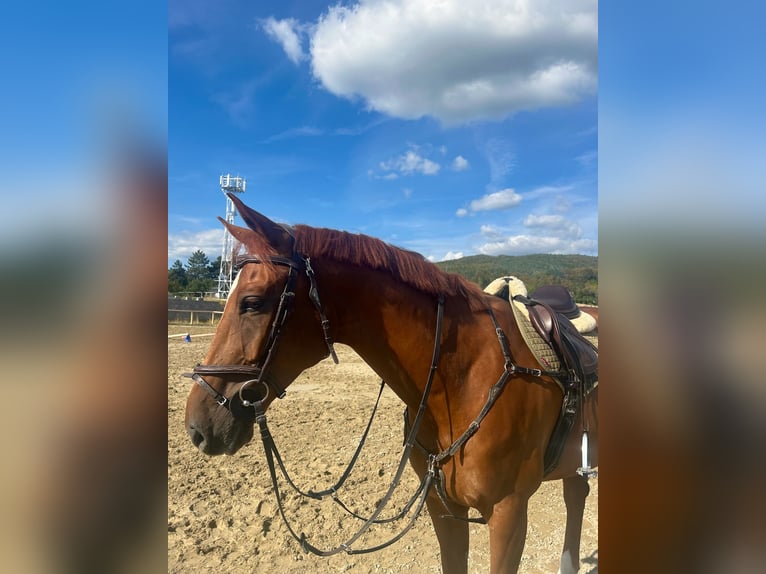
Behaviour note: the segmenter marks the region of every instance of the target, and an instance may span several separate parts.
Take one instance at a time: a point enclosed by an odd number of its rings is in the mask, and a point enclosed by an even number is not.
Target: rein
[[[266,416],[261,403],[256,403],[254,407],[256,411],[256,422],[259,426],[273,487],[275,491],[279,512],[290,534],[300,543],[303,550],[319,556],[330,556],[343,552],[350,554],[363,554],[380,550],[398,541],[411,529],[422,510],[433,479],[433,474],[429,472],[425,474],[417,491],[397,516],[387,519],[377,519],[387,505],[400,482],[425,413],[427,401],[430,393],[440,354],[444,305],[444,300],[441,296],[438,302],[436,331],[433,355],[426,384],[413,425],[407,437],[398,467],[386,494],[378,503],[371,516],[366,518],[351,514],[365,522],[354,535],[345,542],[329,550],[321,550],[307,541],[304,533],[298,535],[291,525],[285,514],[279,490],[274,459],[276,459],[289,483],[295,487],[285,472],[272,436],[268,428]],[[362,549],[352,549],[351,545],[359,539],[373,524],[393,521],[405,516],[417,499],[417,505],[412,516],[401,532],[380,545]],[[334,493],[335,486],[329,492],[303,494],[320,500],[324,494]]]

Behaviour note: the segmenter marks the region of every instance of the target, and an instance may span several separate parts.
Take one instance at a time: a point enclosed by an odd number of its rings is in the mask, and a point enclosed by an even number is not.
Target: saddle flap
[[[530,321],[540,336],[550,345],[552,344],[551,333],[552,335],[554,318],[550,310],[544,306],[540,305],[527,306]]]
[[[578,369],[584,382],[588,381],[592,375],[597,375],[598,369],[598,351],[591,342],[582,336],[569,320],[559,317],[559,325],[561,333],[562,349],[570,357],[566,357],[566,361]]]
[[[587,385],[597,380],[598,370],[598,352],[592,343],[583,337],[569,319],[562,314],[555,311],[549,306],[543,302],[531,299],[528,308],[530,321],[543,339],[554,348],[567,368],[576,372],[581,381]]]

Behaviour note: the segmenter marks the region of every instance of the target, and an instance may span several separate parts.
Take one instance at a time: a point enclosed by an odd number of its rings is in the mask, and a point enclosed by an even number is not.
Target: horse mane
[[[478,286],[458,275],[445,272],[418,253],[393,246],[373,237],[338,230],[312,227],[304,225],[296,225],[293,229],[296,242],[296,250],[313,258],[326,257],[337,261],[388,273],[397,279],[419,291],[436,296],[455,296],[464,298],[473,310],[485,309],[486,305],[483,293]]]

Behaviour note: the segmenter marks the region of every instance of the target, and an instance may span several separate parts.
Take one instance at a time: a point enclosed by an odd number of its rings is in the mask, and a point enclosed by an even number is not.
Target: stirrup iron
[[[577,474],[586,478],[589,479],[598,475],[597,470],[593,468],[589,465],[588,434],[588,431],[583,431],[582,443],[581,444],[582,462],[582,466],[577,469]]]

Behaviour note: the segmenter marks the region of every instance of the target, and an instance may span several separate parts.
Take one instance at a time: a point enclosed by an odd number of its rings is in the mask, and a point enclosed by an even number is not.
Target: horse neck
[[[392,389],[407,405],[418,405],[429,370],[434,343],[437,312],[437,297],[422,293],[397,281],[385,273],[357,269],[349,266],[332,274],[337,280],[337,284],[327,296],[322,293],[323,300],[327,297],[327,307],[335,340],[351,347]]]

